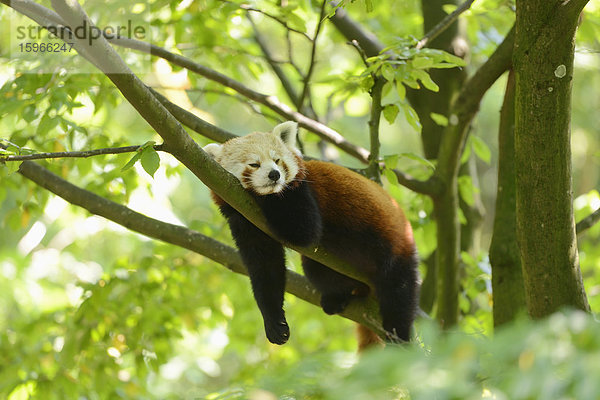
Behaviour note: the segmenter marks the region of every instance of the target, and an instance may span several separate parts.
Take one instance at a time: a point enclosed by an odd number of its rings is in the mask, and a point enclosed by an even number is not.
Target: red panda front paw
[[[288,341],[290,334],[289,327],[285,319],[278,321],[265,321],[264,323],[266,336],[269,341],[274,344],[280,345],[284,344]]]

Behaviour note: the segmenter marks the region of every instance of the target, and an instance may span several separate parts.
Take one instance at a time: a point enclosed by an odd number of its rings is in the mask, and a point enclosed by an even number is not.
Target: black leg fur
[[[255,196],[258,203],[265,217],[270,228],[275,236],[293,245],[304,246],[308,246],[317,243],[321,236],[322,232],[322,220],[318,205],[311,188],[305,183],[301,183],[296,187],[287,189],[280,193],[264,196]]]
[[[374,282],[379,302],[383,325],[388,335],[388,340],[392,342],[404,342],[409,341],[411,327],[416,315],[417,307],[417,258],[415,254],[410,256],[398,256],[388,259],[379,265]]]
[[[334,314],[341,313],[346,307],[353,297],[363,297],[367,295],[369,291],[369,287],[363,283],[335,271],[322,264],[302,255],[302,264],[305,275],[321,294],[321,305],[324,311],[328,314]]]
[[[275,344],[284,344],[289,338],[289,330],[283,309],[283,302],[286,278],[285,255],[282,245],[265,234],[230,206],[225,204],[220,207],[222,213],[227,219],[233,236],[249,274],[250,279],[255,299],[263,317],[266,335],[269,341]]]

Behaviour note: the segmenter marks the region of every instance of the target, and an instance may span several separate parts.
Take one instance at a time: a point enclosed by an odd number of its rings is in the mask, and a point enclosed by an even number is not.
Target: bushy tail
[[[384,342],[378,335],[368,328],[361,324],[357,324],[356,328],[356,332],[358,344],[358,352],[360,353],[367,349],[384,346]]]

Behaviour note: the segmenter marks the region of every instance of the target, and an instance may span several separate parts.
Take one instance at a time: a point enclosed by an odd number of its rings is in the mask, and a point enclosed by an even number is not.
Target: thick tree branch
[[[342,35],[350,42],[356,40],[360,47],[368,57],[379,55],[385,47],[383,43],[381,43],[375,35],[367,31],[361,26],[349,17],[346,11],[342,8],[338,8],[330,20]]]
[[[152,93],[169,112],[180,122],[201,135],[218,142],[224,142],[237,136],[221,128],[207,122],[190,112],[170,101],[164,96],[152,88],[148,88]]]
[[[93,214],[101,216],[140,234],[184,248],[202,255],[224,266],[233,272],[240,274],[247,275],[247,271],[238,252],[233,248],[202,234],[184,227],[160,221],[146,216],[74,185],[52,173],[46,169],[30,161],[26,161],[21,164],[19,171],[21,175],[50,191],[70,203],[86,209]],[[374,299],[369,298],[364,300],[351,303],[341,316],[370,327],[379,333],[383,333]],[[288,269],[286,291],[312,304],[319,306],[320,300],[318,293],[305,277]]]

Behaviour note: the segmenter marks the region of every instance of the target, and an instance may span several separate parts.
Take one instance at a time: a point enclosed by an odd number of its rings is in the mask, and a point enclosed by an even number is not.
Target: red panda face
[[[285,189],[287,185],[291,183],[299,172],[299,167],[297,158],[300,153],[295,147],[296,125],[288,122],[280,125],[271,133],[253,133],[243,137],[232,139],[221,145],[215,144],[206,145],[204,149],[225,169],[234,175],[240,182],[245,189],[252,191],[259,195],[266,195],[278,193]],[[286,124],[284,132],[278,128]],[[294,141],[289,145],[290,139]]]

